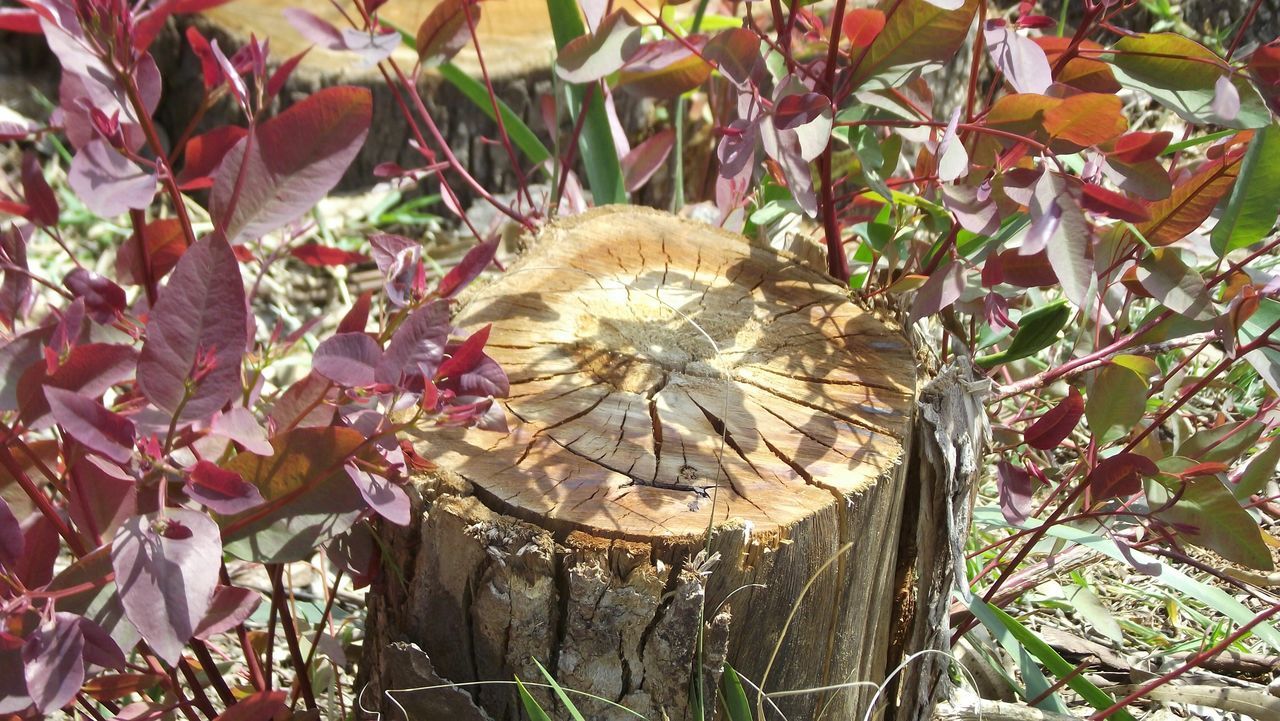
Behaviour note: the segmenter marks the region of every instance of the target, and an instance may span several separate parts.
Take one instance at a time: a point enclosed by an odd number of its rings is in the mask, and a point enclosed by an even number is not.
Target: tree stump
[[[366,705],[376,698],[388,718],[408,718],[520,719],[515,689],[502,683],[393,694],[395,705],[381,691],[447,683],[541,681],[537,659],[565,686],[616,702],[650,719],[690,719],[690,683],[701,683],[711,699],[725,659],[748,680],[775,691],[886,679],[911,632],[915,580],[940,577],[938,568],[918,569],[899,549],[916,551],[919,492],[908,475],[917,400],[917,368],[911,345],[895,325],[850,302],[843,288],[791,257],[715,228],[646,209],[610,207],[549,226],[499,279],[464,296],[454,323],[468,333],[491,323],[488,349],[511,377],[511,396],[504,401],[510,433],[430,429],[417,451],[440,467],[419,483],[421,512],[414,528],[393,542],[392,573],[370,598]],[[860,719],[875,689],[856,687],[771,699],[791,719]],[[578,695],[574,700],[589,720],[635,718],[613,707]],[[933,562],[945,572],[951,557],[944,550]]]

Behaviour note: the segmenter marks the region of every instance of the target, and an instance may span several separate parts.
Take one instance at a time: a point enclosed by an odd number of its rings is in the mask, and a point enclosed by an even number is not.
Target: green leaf
[[[1155,248],[1143,258],[1137,271],[1137,278],[1142,287],[1167,308],[1192,319],[1202,321],[1212,321],[1216,316],[1211,298],[1200,273],[1184,264],[1175,250],[1167,248]]]
[[[532,696],[518,677],[515,678],[519,697],[525,712],[531,721],[552,721],[550,716],[541,707]]]
[[[1224,558],[1254,569],[1272,571],[1273,565],[1269,550],[1257,523],[1216,475],[1198,476],[1180,481],[1175,477],[1164,474],[1158,477],[1159,483],[1149,483],[1147,490],[1148,502],[1155,509],[1166,503],[1181,486],[1181,494],[1173,506],[1156,512],[1156,516],[1176,529],[1178,536],[1188,543],[1214,551]]]
[[[1231,80],[1240,95],[1240,111],[1234,119],[1227,121],[1217,116],[1212,109],[1217,80],[1230,72],[1230,67],[1209,49],[1191,39],[1175,33],[1148,33],[1120,38],[1114,48],[1119,51],[1111,60],[1116,78],[1122,85],[1143,91],[1191,124],[1212,124],[1240,129],[1261,127],[1270,123],[1270,114],[1264,102],[1250,83],[1241,75],[1233,75]]]
[[[1240,326],[1239,333],[1243,342],[1252,343],[1264,334],[1274,325],[1280,321],[1280,301],[1268,298],[1261,301],[1257,310]],[[1280,393],[1280,351],[1269,345],[1246,354],[1245,358],[1256,370],[1273,391]],[[1274,337],[1268,340],[1274,341]]]
[[[721,677],[721,698],[728,721],[753,721],[753,715],[741,681],[737,673],[730,665],[726,664]]]
[[[526,123],[503,101],[498,97],[497,102],[503,124],[512,142],[526,157],[530,163],[539,166],[551,157],[551,153]],[[443,78],[454,86],[491,119],[495,119],[492,104],[485,86],[452,63],[444,63],[436,68]]]
[[[1008,348],[1000,352],[978,357],[975,362],[982,367],[987,368],[1028,357],[1053,344],[1057,339],[1059,332],[1070,318],[1071,311],[1065,298],[1036,308],[1024,314],[1019,321],[1019,327]]]
[[[1264,450],[1254,455],[1248,462],[1243,473],[1238,480],[1234,493],[1237,499],[1246,499],[1264,490],[1267,483],[1273,476],[1277,463],[1280,459],[1280,443],[1273,438]]]
[[[1086,404],[1086,415],[1090,429],[1100,443],[1106,443],[1125,435],[1135,426],[1145,413],[1148,388],[1145,379],[1132,369],[1117,364],[1109,364],[1098,372],[1089,388]]]
[[[995,617],[999,619],[1019,643],[1034,656],[1052,673],[1059,678],[1064,678],[1075,671],[1074,665],[1065,660],[1051,647],[1010,615],[998,607],[991,606],[990,610]],[[1067,681],[1067,685],[1098,711],[1108,709],[1115,703],[1115,699],[1092,683],[1083,674],[1076,674]],[[1106,717],[1123,721],[1133,721],[1133,717],[1126,711],[1122,709]]]
[[[588,184],[596,205],[628,203],[624,178],[606,112],[602,91],[597,86],[583,108],[588,86],[571,84],[566,87],[569,116],[575,123],[580,112],[586,112],[579,141],[579,149],[586,171]],[[575,0],[546,0],[558,52],[576,38],[587,33]]]
[[[951,59],[967,37],[978,7],[978,0],[966,0],[957,10],[945,10],[926,0],[881,0],[878,7],[886,13],[887,20],[884,27],[864,53],[854,52],[855,63],[851,87],[857,89],[874,78],[876,87],[891,88],[900,84],[916,71],[937,69]]]
[[[975,617],[987,628],[1009,655],[1017,659],[1026,689],[1016,689],[1027,700],[1041,696],[1045,697],[1035,706],[1039,709],[1056,713],[1067,713],[1067,707],[1058,694],[1050,691],[1051,686],[1031,654],[996,613],[997,609],[975,595],[968,601],[968,607]]]
[[[1150,582],[1169,588],[1176,593],[1199,601],[1241,625],[1251,622],[1256,614],[1223,590],[1200,582],[1151,555],[1136,549],[1121,552],[1112,537],[1100,536],[1068,525],[1056,524],[1046,529],[1045,535],[1084,546],[1126,565],[1137,564],[1154,566],[1159,570],[1147,577]],[[1018,525],[1008,524],[999,508],[982,507],[974,509],[974,523],[990,527],[1026,529],[1041,526],[1040,521],[1029,519]],[[1265,643],[1274,651],[1280,651],[1280,631],[1268,623],[1262,623],[1253,627],[1252,634]]]
[[[1215,462],[1230,463],[1238,459],[1255,444],[1264,429],[1264,424],[1254,421],[1238,421],[1224,424],[1195,433],[1177,448],[1177,455],[1203,462]]]
[[[1256,133],[1250,143],[1225,210],[1211,234],[1211,245],[1220,258],[1235,249],[1252,246],[1269,235],[1280,213],[1280,126],[1272,123]]]

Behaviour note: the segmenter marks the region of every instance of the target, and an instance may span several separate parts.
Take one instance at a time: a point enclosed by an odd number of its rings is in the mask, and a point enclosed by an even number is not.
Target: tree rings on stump
[[[454,323],[468,333],[491,323],[488,352],[510,375],[509,433],[430,429],[417,451],[441,469],[422,483],[423,516],[393,554],[406,578],[372,597],[373,688],[392,689],[447,679],[451,682],[541,680],[536,658],[566,687],[616,702],[650,719],[690,719],[690,683],[700,683],[711,700],[723,661],[770,692],[885,679],[897,598],[896,567],[917,385],[915,357],[899,329],[849,301],[845,289],[791,257],[720,230],[648,209],[604,208],[549,226],[501,277],[464,297]],[[791,719],[859,719],[875,690],[854,688],[771,699]],[[469,686],[477,718],[520,719],[519,701],[510,685]],[[395,693],[410,715],[436,713],[458,701],[457,691]],[[587,719],[635,718],[605,703],[574,696]],[[430,673],[408,674],[408,657]]]

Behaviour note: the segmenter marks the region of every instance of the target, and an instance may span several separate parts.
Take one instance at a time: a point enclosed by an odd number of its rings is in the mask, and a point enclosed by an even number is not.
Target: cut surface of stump
[[[608,698],[651,718],[686,718],[694,668],[710,693],[723,660],[768,691],[884,679],[898,582],[895,568],[916,390],[915,359],[902,333],[848,300],[844,289],[790,257],[716,229],[653,211],[607,207],[551,226],[502,277],[464,297],[454,323],[467,334],[491,324],[487,351],[510,375],[509,433],[432,429],[417,449],[442,469],[423,485],[424,516],[398,558],[412,573],[403,591],[392,588],[372,604],[373,644],[409,644],[429,656],[433,672],[453,682],[539,678],[535,657],[565,686]],[[776,699],[789,718],[858,718],[873,692],[858,689]],[[507,687],[481,687],[475,701],[491,719],[519,718],[515,697]],[[383,689],[409,686],[389,651],[372,662]],[[585,701],[588,718],[628,718],[608,705]],[[431,694],[403,693],[395,699],[431,714]]]

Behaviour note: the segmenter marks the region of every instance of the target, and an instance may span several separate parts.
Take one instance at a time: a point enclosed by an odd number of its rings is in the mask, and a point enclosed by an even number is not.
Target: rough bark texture
[[[566,686],[616,701],[651,719],[689,719],[691,671],[698,666],[710,699],[723,658],[768,692],[884,679],[915,619],[902,608],[917,590],[902,570],[932,579],[937,572],[899,557],[899,547],[917,548],[915,509],[907,506],[916,405],[916,359],[900,330],[848,301],[841,288],[787,256],[718,230],[650,211],[607,208],[550,227],[501,279],[465,298],[455,323],[468,332],[491,322],[490,351],[511,376],[510,434],[432,430],[419,450],[441,468],[420,484],[422,521],[395,541],[405,584],[391,581],[370,600],[370,701],[391,712],[381,690],[451,682],[538,680],[537,658]],[[773,699],[789,719],[860,719],[875,689],[857,688]],[[518,719],[517,699],[509,685],[468,688],[477,705],[470,718]],[[393,693],[412,718],[439,718],[459,701],[455,691]],[[609,705],[582,700],[587,719],[630,718]],[[406,653],[430,673],[407,677]],[[951,563],[948,550],[928,562]]]

